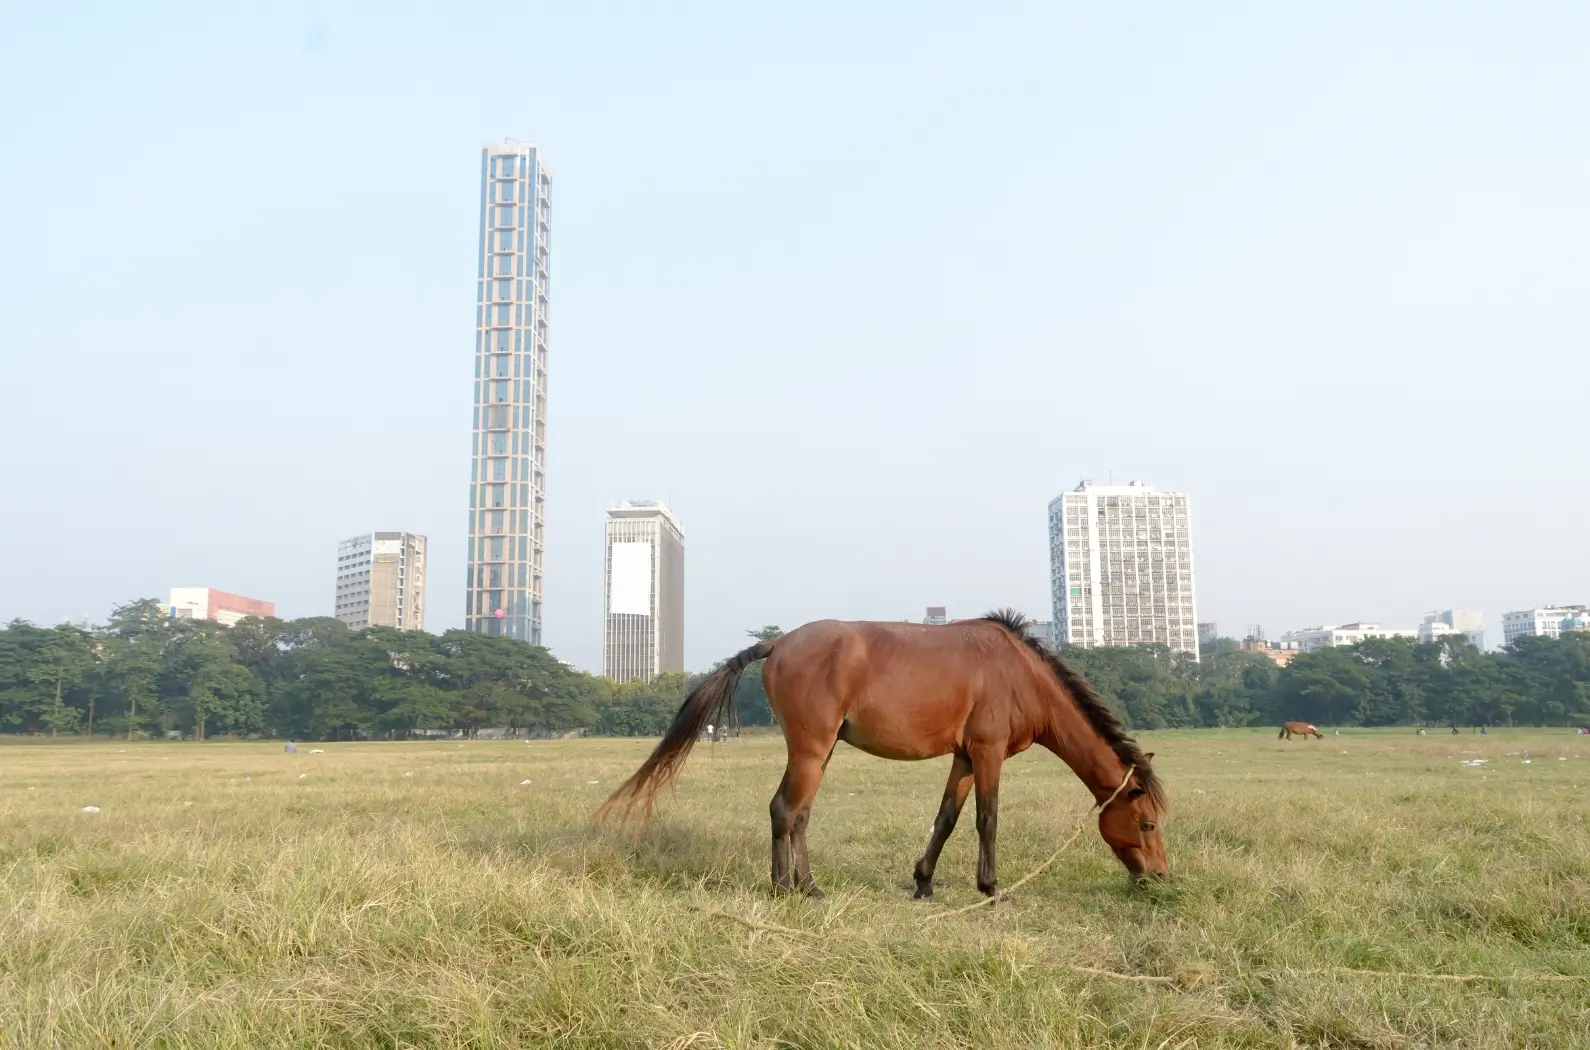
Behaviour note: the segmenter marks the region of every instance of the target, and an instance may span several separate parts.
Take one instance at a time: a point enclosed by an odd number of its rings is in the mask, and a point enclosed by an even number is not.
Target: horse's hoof
[[[919,886],[915,891],[913,895],[913,899],[920,900],[931,900],[935,896],[931,886]]]
[[[809,898],[816,900],[825,900],[826,894],[814,885],[803,887],[802,892]]]

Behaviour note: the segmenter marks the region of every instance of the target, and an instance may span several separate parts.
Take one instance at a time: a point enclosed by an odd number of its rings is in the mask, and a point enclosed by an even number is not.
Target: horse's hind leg
[[[770,804],[772,831],[772,887],[774,893],[790,892],[797,887],[811,896],[822,897],[810,874],[805,834],[812,803],[821,782],[825,760],[823,756],[798,755],[791,753],[778,791]]]
[[[927,846],[921,858],[916,862],[913,873],[916,884],[915,899],[930,899],[933,895],[933,877],[943,846],[953,831],[972,784],[973,777],[970,762],[964,754],[957,752],[954,757],[939,811],[934,821]]]

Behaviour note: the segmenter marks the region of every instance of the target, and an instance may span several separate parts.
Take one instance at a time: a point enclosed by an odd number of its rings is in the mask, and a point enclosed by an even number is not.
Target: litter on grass
[[[529,785],[533,782],[528,779],[521,781],[521,786]]]
[[[100,812],[100,808],[96,806],[84,806],[82,812],[90,814],[96,814]]]

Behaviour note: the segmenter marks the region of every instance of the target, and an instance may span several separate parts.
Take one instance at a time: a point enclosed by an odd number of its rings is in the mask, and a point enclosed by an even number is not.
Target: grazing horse
[[[1285,722],[1281,729],[1278,739],[1285,739],[1289,741],[1293,735],[1300,735],[1306,737],[1311,735],[1319,739],[1323,739],[1323,735],[1313,724],[1305,722]]]
[[[932,898],[935,866],[969,792],[975,788],[979,839],[978,890],[996,896],[995,848],[1001,763],[1038,742],[1065,762],[1104,806],[1098,821],[1101,835],[1134,880],[1166,878],[1168,865],[1158,823],[1167,798],[1145,755],[1081,675],[1027,633],[1028,620],[1008,610],[951,625],[818,621],[734,655],[693,689],[655,750],[602,807],[601,816],[640,806],[648,817],[658,792],[675,780],[704,725],[732,719],[734,683],[747,665],[764,658],[763,685],[785,738],[788,765],[771,805],[773,891],[822,896],[811,875],[806,836],[811,807],[828,761],[840,740],[873,755],[898,761],[953,756],[949,777],[925,852],[913,867],[917,899]],[[1131,784],[1110,800],[1130,774]]]

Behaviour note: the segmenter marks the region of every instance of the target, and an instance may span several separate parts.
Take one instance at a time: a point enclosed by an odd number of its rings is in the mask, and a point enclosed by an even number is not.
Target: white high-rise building
[[[1564,620],[1590,620],[1590,609],[1583,605],[1568,605],[1559,607],[1538,607],[1531,609],[1503,612],[1504,645],[1510,645],[1518,638],[1526,636],[1543,636],[1556,638],[1561,635]]]
[[[359,535],[340,542],[338,548],[334,616],[355,630],[372,626],[386,626],[409,630],[424,630],[427,537],[403,532],[374,532]]]
[[[1188,495],[1181,493],[1160,493],[1142,482],[1101,487],[1086,479],[1074,490],[1058,496],[1048,505],[1054,634],[1058,644],[1085,647],[1159,644],[1195,655],[1199,653]]]
[[[537,148],[510,141],[485,145],[482,155],[477,282],[473,438],[468,540],[465,629],[503,635],[538,644],[542,643],[544,546],[550,175]]]
[[[683,671],[684,537],[681,525],[666,504],[656,500],[622,501],[606,512],[604,674],[615,681],[648,680],[660,672]]]

